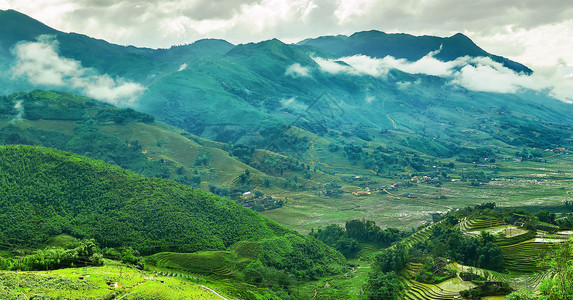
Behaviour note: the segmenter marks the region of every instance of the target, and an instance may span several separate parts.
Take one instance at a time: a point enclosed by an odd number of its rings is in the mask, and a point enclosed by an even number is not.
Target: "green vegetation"
[[[322,241],[342,253],[345,257],[350,258],[356,256],[361,249],[359,242],[375,245],[377,247],[388,247],[393,243],[400,240],[409,235],[410,233],[402,232],[394,228],[380,229],[373,221],[357,220],[346,221],[344,229],[336,225],[330,225],[324,228],[318,228],[318,231],[311,230],[310,235]]]
[[[303,282],[344,272],[345,259],[340,254],[314,238],[297,234],[234,202],[170,181],[148,178],[93,160],[72,154],[46,148],[26,146],[1,146],[0,150],[1,196],[2,213],[0,226],[4,243],[13,248],[39,246],[46,242],[56,245],[73,245],[74,241],[64,236],[49,237],[64,233],[80,238],[92,238],[103,246],[124,249],[122,253],[110,248],[100,249],[91,242],[69,250],[54,248],[39,250],[18,260],[10,259],[1,261],[4,269],[36,270],[88,265],[99,265],[103,256],[144,267],[137,253],[151,254],[163,251],[190,252],[195,253],[158,253],[145,260],[152,266],[220,276],[229,276],[264,288],[289,289],[294,282]],[[194,251],[217,250],[208,252]]]
[[[106,261],[104,266],[94,267],[85,267],[44,272],[0,272],[0,299],[20,299],[24,298],[35,299],[112,299],[116,298],[129,299],[183,299],[187,298],[206,299],[221,299],[220,297],[202,287],[206,282],[193,282],[186,278],[173,277],[156,274],[152,274],[111,261]],[[218,288],[212,287],[218,290],[222,293]]]

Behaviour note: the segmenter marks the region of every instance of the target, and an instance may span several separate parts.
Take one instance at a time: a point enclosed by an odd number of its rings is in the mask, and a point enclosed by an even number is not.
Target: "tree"
[[[549,272],[555,274],[553,277],[544,279],[539,288],[541,294],[540,299],[554,300],[569,299],[573,299],[573,240],[566,241],[568,242],[556,244],[553,249],[541,264],[549,266]]]
[[[533,300],[538,299],[537,295],[530,291],[522,289],[523,290],[516,291],[508,295],[503,299],[507,300]]]
[[[390,272],[386,273],[380,272],[374,272],[370,274],[370,277],[367,283],[367,290],[368,299],[386,300],[390,300],[399,299],[399,296],[401,288],[401,283],[398,276],[395,272]]]

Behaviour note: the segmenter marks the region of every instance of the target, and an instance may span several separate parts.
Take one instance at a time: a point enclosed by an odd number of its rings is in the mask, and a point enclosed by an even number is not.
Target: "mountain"
[[[30,91],[36,88],[65,90],[80,94],[96,90],[91,96],[105,100],[106,90],[97,85],[102,77],[137,84],[142,94],[121,104],[132,110],[109,113],[118,109],[96,104],[73,106],[56,101],[70,97],[62,94],[43,95],[42,91],[23,97],[23,123],[11,122],[17,115],[18,93],[4,99],[5,141],[50,146],[104,160],[143,174],[173,179],[227,196],[241,202],[243,193],[257,191],[290,203],[278,210],[267,210],[263,213],[302,231],[310,231],[318,214],[323,225],[335,205],[338,212],[360,219],[365,214],[380,222],[382,217],[369,208],[374,201],[354,199],[351,193],[361,188],[386,187],[420,175],[440,179],[440,184],[467,177],[464,171],[476,164],[494,161],[532,160],[572,147],[573,106],[555,98],[551,90],[530,89],[518,84],[530,81],[527,67],[486,52],[465,36],[437,37],[388,34],[377,31],[360,32],[350,36],[323,37],[289,45],[276,39],[236,46],[221,40],[205,40],[168,49],[151,49],[115,45],[78,34],[57,32],[13,11],[1,12],[20,23],[22,27],[0,34],[0,45],[9,50],[20,35],[24,43],[34,36],[52,32],[59,46],[54,51],[63,59],[72,59],[99,76],[81,78],[87,89],[75,89],[71,86],[34,85],[24,77],[2,76],[3,88]],[[9,52],[4,59],[12,67],[16,58]],[[58,139],[46,138],[46,131],[58,131]],[[88,136],[100,136],[100,142],[90,145]],[[417,224],[427,217],[421,208],[417,216]],[[502,176],[489,168],[483,175]],[[435,209],[449,207],[432,200]],[[131,158],[126,163],[119,153],[128,153]],[[56,114],[32,120],[35,114]],[[340,195],[345,201],[336,201],[329,195]],[[390,193],[376,198],[393,199]],[[150,114],[155,121],[145,123]],[[3,74],[12,75],[9,67]]]
[[[121,109],[100,101],[64,92],[34,90],[29,93],[16,93],[6,97],[0,96],[0,144],[20,144],[44,146],[72,152],[110,163],[146,176],[170,179],[208,191],[216,187],[225,187],[233,195],[254,189],[266,193],[276,193],[282,191],[281,185],[284,180],[271,172],[267,174],[258,169],[267,170],[267,165],[258,161],[275,158],[279,161],[284,160],[278,154],[249,148],[236,147],[204,139],[154,120],[153,116],[128,109]],[[250,184],[244,184],[238,180],[245,172],[249,172]],[[313,180],[324,182],[328,176],[318,174]],[[297,174],[301,171],[288,171]]]
[[[326,36],[300,41],[298,45],[308,46],[332,53],[338,56],[342,56],[365,55],[378,58],[382,58],[386,56],[392,56],[396,58],[402,58],[412,61],[417,61],[431,52],[440,50],[433,56],[443,61],[451,61],[464,56],[475,57],[488,57],[519,73],[531,74],[532,70],[523,65],[505,58],[488,53],[479,47],[470,39],[466,36],[460,33],[444,38],[432,36],[415,36],[401,33],[395,34],[390,34],[379,31],[374,30],[370,31],[358,32],[348,36],[341,35],[335,36]]]

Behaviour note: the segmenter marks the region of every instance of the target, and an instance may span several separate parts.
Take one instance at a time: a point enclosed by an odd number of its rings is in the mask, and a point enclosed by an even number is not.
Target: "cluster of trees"
[[[14,258],[6,258],[0,257],[0,270],[20,270],[24,271],[43,270],[51,270],[64,268],[90,266],[98,266],[103,265],[103,255],[101,250],[92,238],[91,240],[82,240],[77,247],[70,249],[66,249],[59,247],[47,248],[43,250],[38,250],[32,254]]]
[[[463,148],[463,150],[455,160],[466,163],[496,163],[496,156],[492,149],[488,148],[481,147],[481,148],[472,149],[468,148]]]
[[[283,236],[265,239],[260,241],[258,245],[259,250],[257,259],[265,266],[272,269],[280,270],[292,275],[298,280],[304,281],[317,279],[328,275],[339,274],[346,270],[344,257],[335,250],[316,239],[309,236],[302,236],[298,234],[290,233]]]
[[[116,124],[121,125],[126,124],[130,122],[154,123],[154,117],[148,114],[139,112],[134,110],[130,108],[123,109],[113,108],[108,108],[110,109],[99,110],[95,117],[96,120],[100,122],[111,121]]]
[[[491,180],[491,176],[487,174],[482,171],[468,171],[462,173],[461,178],[462,181],[468,181],[473,185],[480,185],[480,184],[489,182]]]
[[[406,232],[393,228],[382,229],[372,221],[366,220],[352,220],[346,222],[344,228],[334,224],[316,230],[312,229],[310,235],[320,240],[339,251],[347,258],[355,256],[360,249],[358,242],[364,242],[374,244],[380,247],[386,247],[410,235],[410,232]]]
[[[495,244],[495,237],[489,233],[483,231],[479,238],[465,236],[460,230],[450,227],[441,225],[434,227],[432,234],[426,241],[415,243],[410,250],[410,255],[414,257],[421,257],[429,255],[433,257],[445,257],[462,263],[466,265],[497,271],[503,271],[503,255],[500,247]]]
[[[556,124],[544,124],[534,120],[531,120],[514,116],[506,116],[500,123],[501,131],[508,133],[504,136],[500,136],[498,133],[495,137],[511,145],[518,146],[526,146],[532,148],[549,149],[569,144],[567,140],[570,136],[569,130],[567,127]]]
[[[399,244],[396,247],[387,249],[376,255],[366,286],[365,291],[368,298],[373,300],[378,299],[382,299],[393,300],[398,299],[404,287],[402,282],[396,273],[404,268],[408,258],[407,255],[407,251],[403,245]]]
[[[406,167],[410,168],[414,171],[419,172],[436,172],[436,175],[446,174],[452,170],[455,166],[454,162],[447,163],[443,163],[433,159],[426,159],[421,157],[416,154],[412,154],[399,150],[381,147],[377,147],[374,152],[363,152],[363,156],[364,168],[376,171],[376,172],[381,173],[387,172],[390,173],[399,171]]]

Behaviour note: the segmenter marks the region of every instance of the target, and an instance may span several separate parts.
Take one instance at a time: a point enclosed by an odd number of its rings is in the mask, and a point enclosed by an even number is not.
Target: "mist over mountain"
[[[458,58],[466,56],[475,57],[490,57],[493,61],[501,63],[506,67],[518,73],[532,74],[532,72],[529,68],[523,65],[505,58],[488,53],[476,45],[473,41],[463,34],[459,33],[447,38],[443,38],[432,36],[414,36],[407,34],[389,34],[379,31],[373,30],[371,31],[359,32],[349,36],[340,35],[338,36],[327,36],[311,39],[307,39],[298,43],[298,45],[312,46],[322,50],[330,52],[340,57],[358,55],[364,55],[375,58],[383,58],[387,56],[391,56],[398,59],[402,58],[411,61],[416,61],[422,58],[432,51],[441,50],[434,57],[443,61],[452,61]]]
[[[276,39],[236,46],[221,40],[201,40],[189,45],[175,46],[168,49],[153,49],[115,45],[80,34],[59,32],[15,11],[1,11],[0,48],[5,93],[36,88],[55,88],[75,92],[124,107],[131,107],[153,115],[160,120],[206,138],[226,143],[242,144],[283,153],[296,151],[286,146],[295,136],[284,129],[292,126],[334,142],[336,136],[346,132],[361,131],[369,133],[358,140],[369,141],[379,130],[396,130],[436,139],[444,143],[468,143],[459,132],[465,128],[481,128],[484,118],[492,121],[487,131],[492,140],[520,145],[524,142],[513,142],[521,135],[512,133],[494,134],[498,124],[504,123],[508,115],[526,122],[572,124],[569,89],[563,83],[540,79],[526,66],[486,52],[461,33],[447,38],[401,34],[388,34],[378,31],[359,32],[349,36],[328,36],[305,40],[297,44],[286,44]],[[325,109],[336,112],[325,115]]]

